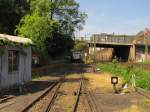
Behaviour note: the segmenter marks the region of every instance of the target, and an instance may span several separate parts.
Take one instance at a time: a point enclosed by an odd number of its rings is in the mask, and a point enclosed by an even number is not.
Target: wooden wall
[[[31,81],[31,63],[32,59],[31,61],[32,52],[31,47],[23,48],[21,49],[17,47],[14,47],[8,46],[5,50],[4,54],[0,55],[0,89],[2,89],[12,87],[12,86],[21,84]],[[19,70],[17,72],[11,73],[8,72],[8,50],[18,50],[19,52]],[[22,53],[21,54],[22,50],[25,54],[26,52],[26,55]]]

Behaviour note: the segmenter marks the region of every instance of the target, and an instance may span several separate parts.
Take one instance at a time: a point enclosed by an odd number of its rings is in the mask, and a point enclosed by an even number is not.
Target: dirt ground
[[[89,81],[88,90],[91,91],[92,94],[95,99],[97,106],[101,112],[149,112],[150,108],[150,100],[146,99],[144,96],[140,95],[137,93],[132,91],[130,88],[128,89],[129,93],[121,94],[122,93],[118,94],[113,93],[113,91],[112,86],[110,82],[111,76],[110,74],[102,73],[98,74],[85,74],[85,76]],[[117,87],[118,88],[122,87],[121,86],[122,81],[123,80],[119,79],[119,83]]]

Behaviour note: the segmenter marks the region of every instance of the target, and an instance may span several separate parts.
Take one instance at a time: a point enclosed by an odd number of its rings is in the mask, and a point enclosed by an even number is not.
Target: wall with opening
[[[122,62],[128,61],[130,52],[130,47],[128,46],[116,46],[115,48],[114,46],[113,54],[113,58],[116,56],[119,60],[120,61],[124,61]]]

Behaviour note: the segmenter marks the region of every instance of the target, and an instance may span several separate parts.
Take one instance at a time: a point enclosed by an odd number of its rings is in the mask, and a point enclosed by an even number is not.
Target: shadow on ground
[[[6,98],[6,97],[11,95],[13,96],[17,96],[31,94],[41,91],[45,90],[47,88],[52,84],[52,80],[47,81],[43,81],[39,80],[37,81],[33,81],[24,85],[23,90],[23,92],[21,92],[19,91],[19,87],[14,87],[8,90],[6,90],[0,91],[0,99],[2,98]],[[43,73],[45,72],[43,71],[42,70],[43,74],[39,74],[42,76],[60,77],[61,77],[67,74],[76,74],[88,72],[91,70],[87,71],[87,68],[90,68],[90,65],[80,64],[82,63],[78,64],[78,63],[76,64],[65,64],[64,66],[56,68],[53,68],[51,71],[51,68],[47,68],[49,69],[45,71],[47,73]],[[81,79],[66,79],[65,81],[69,82],[73,82]]]

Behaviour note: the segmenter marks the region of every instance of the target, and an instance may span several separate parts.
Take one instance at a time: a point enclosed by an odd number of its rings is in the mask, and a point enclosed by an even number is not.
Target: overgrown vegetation
[[[74,49],[72,50],[82,52],[88,51],[88,44],[86,42],[78,40],[76,40],[75,43]]]
[[[37,47],[34,49],[45,55],[46,54],[51,55],[49,56],[54,57],[57,55],[61,56],[61,54],[68,52],[73,48],[73,36],[75,29],[81,28],[84,23],[85,17],[86,19],[86,14],[83,13],[79,11],[79,4],[74,0],[31,0],[30,3],[30,9],[29,13],[22,18],[20,23],[17,28],[17,32],[21,35],[31,38],[36,45]]]
[[[72,50],[74,46],[74,34],[75,30],[79,30],[83,29],[83,26],[85,22],[87,15],[79,10],[79,3],[75,0],[18,0],[0,0],[0,14],[4,16],[0,16],[0,33],[15,35],[20,35],[31,39],[34,43],[36,47],[33,47],[33,53],[39,54],[48,58],[53,57],[60,56],[66,53],[66,54]]]
[[[142,62],[138,62],[138,63],[143,64],[150,64],[150,61],[146,61]]]
[[[100,63],[96,65],[98,66],[97,67],[101,69],[102,71],[111,73],[112,75],[116,75],[121,77],[125,80],[124,81],[131,84],[132,79],[132,75],[136,74],[135,75],[136,86],[139,87],[150,90],[150,71],[148,70],[143,70],[140,68],[134,68],[133,66],[133,69],[130,63],[129,66],[119,66],[119,64],[115,63],[117,64],[111,63]]]
[[[41,75],[39,74],[32,74],[32,80],[35,79],[37,79],[41,77]]]
[[[16,30],[16,25],[18,25],[21,19],[24,15],[26,15],[30,8],[29,7],[29,3],[28,1],[30,0],[0,0],[0,16],[1,14],[0,19],[0,33],[4,33],[13,35],[14,33],[15,28]]]

